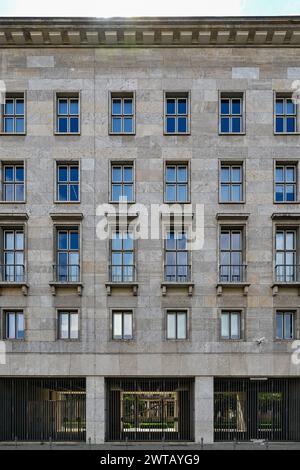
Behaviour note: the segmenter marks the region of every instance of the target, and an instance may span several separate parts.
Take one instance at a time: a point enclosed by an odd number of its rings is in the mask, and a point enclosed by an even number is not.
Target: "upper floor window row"
[[[190,92],[164,92],[163,126],[165,135],[187,135],[191,133],[191,99]],[[227,92],[221,91],[219,95],[219,135],[242,135],[246,133],[246,99],[245,92]],[[109,135],[136,135],[136,107],[135,92],[125,92],[111,92],[109,99]],[[81,131],[80,120],[80,92],[60,92],[55,94],[55,115],[54,134],[59,135],[79,135]],[[1,134],[26,134],[26,95],[23,91],[16,93],[6,93],[4,103],[1,107]],[[292,93],[274,92],[274,134],[297,134],[300,130],[298,106],[292,97]]]

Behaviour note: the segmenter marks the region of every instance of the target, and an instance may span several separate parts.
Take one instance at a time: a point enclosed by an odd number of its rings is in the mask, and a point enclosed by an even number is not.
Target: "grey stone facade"
[[[237,40],[225,44],[196,42],[194,24],[201,26],[201,19],[193,22],[191,38],[185,24],[183,36],[173,43],[181,23],[169,19],[169,28],[164,27],[164,41],[168,41],[168,31],[172,31],[171,44],[157,43],[159,24],[146,23],[143,40],[129,35],[131,30],[142,34],[139,24],[122,25],[108,24],[106,37],[99,22],[100,44],[80,43],[77,33],[82,25],[73,21],[69,28],[78,44],[58,42],[31,43],[23,33],[22,21],[15,25],[0,20],[0,79],[4,81],[7,92],[26,92],[26,136],[0,136],[0,162],[24,161],[26,170],[26,204],[0,203],[1,222],[14,225],[14,216],[26,213],[26,258],[28,290],[27,295],[18,287],[1,286],[0,313],[6,309],[23,309],[26,317],[25,341],[6,341],[7,363],[0,366],[0,376],[87,376],[87,438],[98,444],[104,441],[104,378],[111,376],[154,377],[195,377],[195,440],[213,441],[213,376],[236,377],[300,376],[300,368],[291,361],[291,342],[275,340],[275,309],[290,309],[296,312],[295,339],[300,339],[299,289],[297,285],[272,289],[274,273],[274,225],[300,225],[299,203],[274,205],[274,162],[298,162],[300,155],[300,135],[274,135],[274,92],[291,92],[295,80],[300,79],[299,32],[292,33],[290,23],[277,25],[269,19],[257,19],[258,41],[268,32],[262,43],[250,42],[239,44],[240,33],[245,31],[246,20],[237,20],[234,26],[229,22],[224,25],[225,32],[238,29]],[[147,205],[163,203],[164,183],[164,163],[168,161],[189,162],[191,177],[191,204],[205,204],[205,242],[203,250],[192,252],[193,296],[181,289],[168,290],[166,296],[162,296],[163,258],[163,241],[141,240],[137,242],[138,295],[134,297],[130,289],[115,289],[107,296],[109,243],[96,237],[96,207],[109,201],[109,175],[110,161],[134,161],[136,180],[136,202]],[[53,228],[56,221],[49,214],[82,214],[80,224],[81,242],[82,296],[73,288],[51,290],[53,255]],[[243,217],[237,222],[246,228],[246,254],[249,288],[246,296],[243,289],[227,288],[217,295],[219,226],[237,223],[236,214]],[[163,135],[163,91],[186,91],[190,93],[191,113],[191,134],[186,136]],[[116,136],[108,134],[109,92],[134,91],[136,106],[136,134],[132,136]],[[223,92],[244,92],[246,107],[246,135],[223,136],[218,133],[219,94]],[[81,133],[77,136],[54,135],[54,92],[80,92],[81,114]],[[81,180],[80,204],[54,203],[55,161],[79,161]],[[243,162],[245,175],[245,204],[219,204],[219,161]],[[189,308],[189,337],[187,341],[167,342],[165,332],[165,309]],[[111,340],[111,311],[114,307],[134,310],[134,341],[120,342]],[[59,308],[80,309],[80,341],[57,341],[57,312]],[[237,342],[220,340],[220,313],[222,309],[241,309],[243,313],[243,339]],[[60,24],[33,21],[33,39],[46,30],[60,35]],[[134,47],[125,47],[114,40],[114,31],[123,36],[124,28]],[[222,26],[218,23],[202,28],[200,38]],[[110,47],[100,42],[102,36],[111,41]],[[84,27],[97,30],[97,21]],[[255,340],[263,337],[266,341],[259,346]],[[282,219],[284,213],[295,217]],[[282,39],[282,30],[289,34]],[[149,34],[155,30],[155,39]],[[224,222],[224,213],[230,218]]]

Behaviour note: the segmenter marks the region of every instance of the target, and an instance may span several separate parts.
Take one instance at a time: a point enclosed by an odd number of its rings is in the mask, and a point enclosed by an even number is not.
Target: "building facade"
[[[298,353],[300,334],[300,229],[299,168],[300,148],[299,97],[300,63],[300,18],[266,18],[74,19],[68,18],[28,19],[0,19],[1,122],[0,147],[1,182],[0,223],[0,331],[4,354],[0,366],[0,441],[68,440],[101,443],[107,441],[205,441],[262,439],[300,441],[300,369]],[[190,209],[189,224],[204,232],[204,245],[197,249],[189,249],[189,228],[173,217],[164,226],[165,237],[133,239],[132,231],[139,223],[141,209],[173,204]],[[126,223],[120,214],[114,226],[108,220],[121,199],[134,208]],[[100,237],[102,216],[106,214],[112,236],[104,240]],[[203,208],[204,224],[197,225],[197,206]]]

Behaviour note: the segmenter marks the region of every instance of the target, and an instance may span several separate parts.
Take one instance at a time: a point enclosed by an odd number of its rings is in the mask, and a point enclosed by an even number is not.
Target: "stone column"
[[[204,444],[209,444],[213,443],[214,435],[214,381],[213,377],[196,377],[195,380],[195,443],[201,443],[201,438],[203,438]]]
[[[105,382],[104,377],[87,377],[86,380],[86,439],[88,443],[90,438],[92,444],[104,444],[105,428]]]

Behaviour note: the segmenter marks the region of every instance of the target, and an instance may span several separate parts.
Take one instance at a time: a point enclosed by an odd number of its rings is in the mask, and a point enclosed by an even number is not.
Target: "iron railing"
[[[21,264],[3,264],[5,265],[0,265],[0,278],[1,282],[13,283],[18,282],[25,282],[25,265]]]
[[[136,280],[136,269],[134,265],[110,265],[109,268],[109,278],[110,282],[117,283],[135,282]]]
[[[80,265],[76,264],[70,264],[66,265],[53,265],[53,282],[70,283],[76,283],[80,282]]]
[[[300,378],[260,378],[256,379],[242,378],[216,378],[214,382],[214,427],[215,441],[245,441],[256,440],[279,441],[300,441]]]
[[[237,283],[246,282],[247,280],[247,265],[220,265],[219,268],[219,282],[226,283]]]
[[[164,268],[164,281],[167,282],[181,283],[190,282],[191,280],[191,266],[189,265],[165,265]]]
[[[51,440],[64,442],[71,441],[85,441],[86,437],[86,386],[84,378],[55,378],[51,379],[43,378],[0,378],[0,441],[47,441]]]
[[[276,282],[288,283],[299,282],[300,282],[300,266],[298,265],[276,265],[275,268],[275,278]]]
[[[178,379],[169,378],[165,379],[158,378],[152,379],[140,378],[136,379],[112,378],[106,380],[106,441],[193,441],[193,379],[182,378]]]

